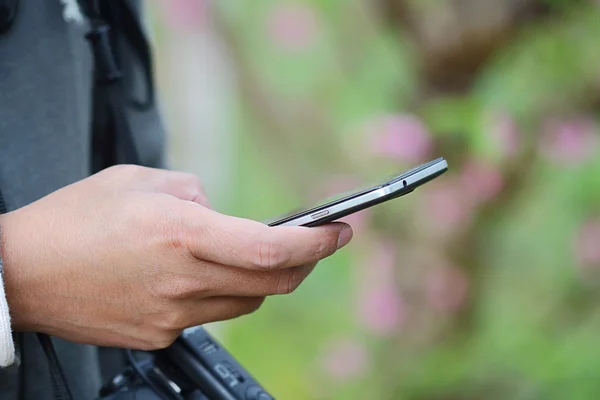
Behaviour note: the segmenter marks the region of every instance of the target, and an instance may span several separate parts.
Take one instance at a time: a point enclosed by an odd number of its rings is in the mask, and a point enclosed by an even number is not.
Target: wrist
[[[4,278],[4,260],[2,248],[3,234],[1,220],[0,222],[0,367],[6,367],[14,363],[16,356],[14,342],[12,336],[13,328],[6,296]]]
[[[14,331],[26,331],[34,329],[34,325],[28,318],[31,314],[30,306],[26,304],[28,290],[25,277],[27,275],[25,266],[23,265],[23,259],[19,254],[20,249],[18,236],[19,238],[20,234],[17,229],[18,227],[15,220],[15,212],[0,215],[0,254],[3,266],[2,275],[4,286],[6,301],[10,315],[11,324]]]

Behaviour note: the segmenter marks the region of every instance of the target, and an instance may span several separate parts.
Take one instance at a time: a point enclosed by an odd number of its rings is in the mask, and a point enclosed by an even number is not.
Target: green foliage
[[[564,18],[557,19],[524,28],[518,40],[511,43],[498,53],[495,59],[482,74],[474,94],[479,101],[491,107],[506,109],[521,119],[535,119],[548,112],[565,111],[577,112],[578,107],[586,106],[585,101],[589,99],[590,91],[597,89],[599,81],[597,72],[600,62],[597,50],[600,45],[600,9],[595,5],[565,12]]]
[[[387,175],[403,162],[370,154],[361,127],[375,115],[414,112],[426,123],[439,153],[453,161],[450,173],[439,180],[464,186],[462,165],[471,160],[492,160],[505,180],[501,192],[485,206],[475,206],[471,216],[442,241],[422,227],[427,220],[430,227],[443,223],[419,211],[433,185],[424,188],[396,206],[387,205],[357,234],[353,246],[322,263],[299,291],[290,296],[271,299],[254,315],[227,324],[225,339],[239,359],[280,399],[491,399],[588,399],[600,396],[600,347],[596,346],[600,328],[599,287],[582,275],[574,253],[576,235],[582,223],[600,210],[600,158],[597,154],[572,164],[545,158],[540,149],[547,117],[568,118],[581,115],[593,118],[600,88],[600,8],[583,2],[547,0],[553,11],[552,17],[535,19],[520,28],[506,45],[494,49],[493,57],[479,69],[464,92],[429,95],[415,66],[420,65],[413,38],[397,26],[390,27],[366,12],[358,1],[309,1],[296,3],[311,7],[317,18],[316,42],[298,52],[278,46],[267,28],[271,13],[283,2],[258,0],[250,2],[223,2],[223,12],[233,34],[242,79],[251,79],[271,101],[265,106],[246,96],[239,124],[235,215],[264,220],[299,206],[309,192],[338,173],[360,177]],[[388,337],[371,334],[361,321],[357,307],[365,275],[376,267],[375,246],[382,238],[398,245],[397,272],[408,307],[406,324]],[[427,262],[417,258],[436,256],[469,272],[469,308],[453,314],[432,310],[423,297]],[[369,357],[361,374],[339,381],[328,374],[322,360],[331,341],[347,337],[364,347]],[[522,152],[511,156],[503,155],[491,135],[494,111],[515,118]],[[283,127],[275,133],[269,121],[291,115],[298,118],[283,119]],[[349,146],[358,157],[346,154]]]

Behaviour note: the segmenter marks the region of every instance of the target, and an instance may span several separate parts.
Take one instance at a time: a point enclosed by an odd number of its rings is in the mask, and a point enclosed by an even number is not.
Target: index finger
[[[192,213],[194,221],[189,221],[190,246],[189,250],[197,258],[221,264],[256,270],[269,270],[294,267],[302,265],[315,263],[333,254],[340,248],[346,245],[352,239],[352,230],[349,225],[342,223],[333,223],[319,227],[270,227],[258,222],[224,215],[202,207],[195,207],[196,211]]]

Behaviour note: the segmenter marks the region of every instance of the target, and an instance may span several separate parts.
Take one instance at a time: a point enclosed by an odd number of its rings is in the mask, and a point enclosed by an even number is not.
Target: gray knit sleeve
[[[9,310],[5,292],[4,279],[4,266],[1,252],[2,248],[2,231],[0,226],[0,368],[4,368],[12,365],[15,361],[15,347],[12,335],[12,331]]]

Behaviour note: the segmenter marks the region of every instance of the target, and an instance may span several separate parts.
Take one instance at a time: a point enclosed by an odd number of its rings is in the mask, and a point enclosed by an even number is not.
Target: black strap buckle
[[[5,33],[13,24],[16,17],[19,3],[19,0],[0,0],[0,34]]]
[[[96,74],[96,78],[100,81],[106,84],[110,84],[118,80],[122,77],[122,73],[118,67],[110,41],[110,26],[103,24],[96,27],[86,35],[86,39],[90,42],[95,60]]]

